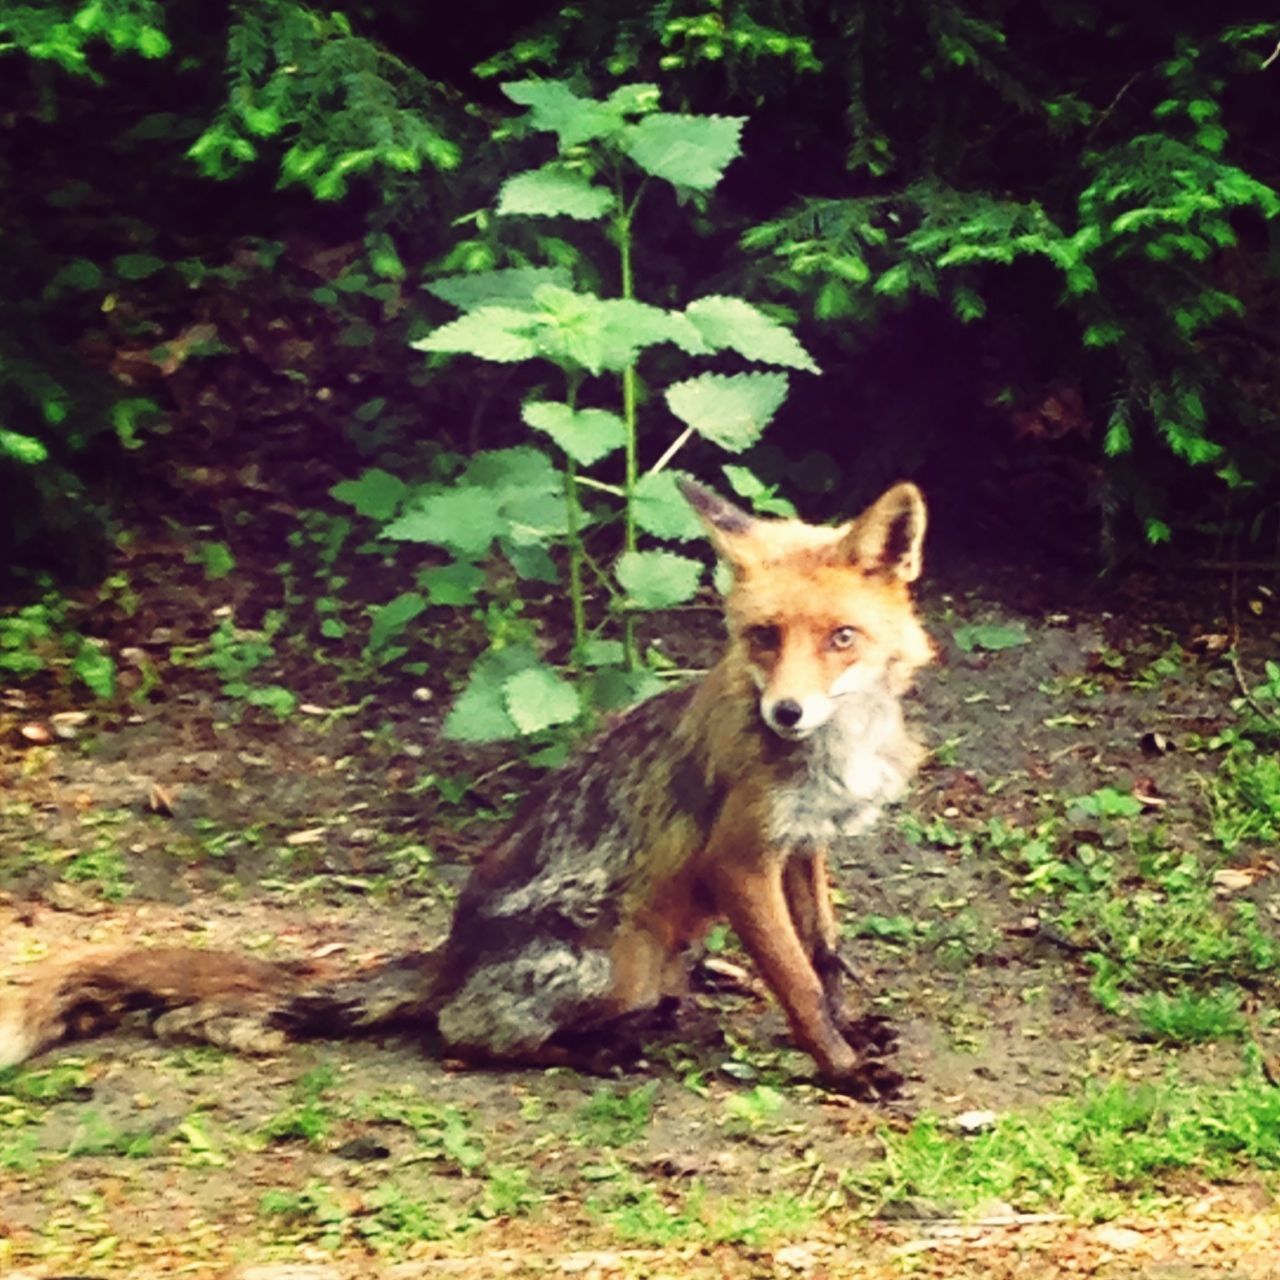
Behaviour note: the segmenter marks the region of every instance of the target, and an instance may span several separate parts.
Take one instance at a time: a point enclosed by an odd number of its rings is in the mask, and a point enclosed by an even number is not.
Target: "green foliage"
[[[958,647],[967,654],[977,651],[996,652],[1030,643],[1026,625],[1020,621],[1008,624],[998,623],[982,623],[964,624],[954,628],[953,637]]]
[[[607,223],[566,266],[562,263],[492,268],[435,280],[429,290],[462,313],[411,344],[429,355],[463,355],[500,364],[528,364],[540,378],[548,365],[558,375],[558,391],[527,396],[519,413],[539,444],[481,452],[446,483],[399,486],[380,468],[335,488],[333,495],[385,520],[384,537],[441,546],[456,558],[451,570],[474,583],[478,566],[497,551],[518,581],[557,582],[565,564],[573,629],[569,663],[576,685],[542,662],[527,633],[516,642],[495,634],[446,720],[446,733],[471,741],[540,733],[577,720],[588,706],[612,706],[653,686],[636,674],[635,612],[681,605],[697,592],[703,564],[670,550],[639,549],[639,534],[672,541],[697,536],[698,528],[666,467],[693,436],[736,453],[756,442],[786,397],[787,374],[779,372],[705,372],[667,386],[665,403],[686,430],[645,450],[664,424],[639,417],[639,361],[671,361],[671,347],[689,357],[718,357],[811,372],[818,367],[786,325],[740,298],[712,293],[680,309],[644,303],[635,296],[634,261],[644,256],[634,234],[639,206],[655,178],[688,201],[703,202],[738,152],[741,119],[660,112],[654,85],[627,85],[603,99],[584,97],[561,81],[521,81],[502,86],[509,99],[529,109],[512,130],[555,135],[556,159],[508,177],[499,190],[496,213],[499,220],[566,218],[577,224]],[[585,284],[589,263],[602,251],[616,253],[622,296],[604,297]],[[588,550],[588,538],[619,523],[621,548],[610,571]],[[588,625],[588,609],[600,592],[609,604],[599,624]],[[533,240],[549,252],[564,243],[535,228]],[[612,627],[621,629],[621,649],[607,649]],[[416,613],[424,599],[416,595],[399,599]],[[654,458],[642,473],[642,449]]]
[[[291,691],[277,684],[262,684],[258,678],[259,670],[275,658],[274,637],[284,624],[284,615],[277,610],[266,617],[262,631],[241,630],[230,616],[224,617],[209,638],[208,652],[196,663],[201,667],[212,670],[217,676],[226,695],[252,706],[268,710],[281,718],[287,718],[297,707],[297,698]]]
[[[67,600],[50,592],[40,601],[0,615],[0,673],[18,680],[49,672],[61,681],[71,676],[102,700],[114,697],[116,690],[116,669],[114,661],[106,649],[78,632],[71,622]]]
[[[643,1136],[652,1119],[657,1089],[657,1081],[622,1092],[601,1087],[578,1112],[577,1119],[583,1141],[594,1147],[619,1147],[628,1145]]]
[[[375,42],[356,34],[342,13],[327,13],[287,0],[240,6],[227,43],[230,87],[228,101],[211,124],[192,144],[188,153],[208,177],[232,177],[265,152],[274,156],[281,185],[300,184],[322,201],[343,197],[353,177],[378,172],[389,182],[397,175],[416,175],[426,167],[450,171],[460,163],[460,151],[421,110],[433,87],[426,79]],[[383,247],[383,273],[404,274],[389,244]]]
[[[1113,1212],[1115,1192],[1157,1189],[1167,1177],[1187,1169],[1209,1178],[1227,1177],[1245,1162],[1266,1169],[1280,1165],[1280,1093],[1252,1072],[1227,1085],[1196,1085],[1171,1077],[1156,1083],[1115,1082],[1093,1086],[1082,1099],[1065,1100],[1035,1112],[1003,1114],[990,1131],[968,1137],[950,1132],[937,1117],[922,1116],[906,1132],[880,1131],[887,1150],[883,1161],[845,1173],[845,1183],[858,1198],[880,1205],[922,1199],[964,1210],[995,1199],[1022,1211],[1056,1208],[1085,1217]]]

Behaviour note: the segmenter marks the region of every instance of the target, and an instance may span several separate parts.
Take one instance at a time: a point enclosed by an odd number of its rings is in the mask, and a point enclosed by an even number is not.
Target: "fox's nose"
[[[790,729],[799,724],[803,714],[803,709],[799,703],[791,699],[783,699],[776,703],[772,710],[772,719],[777,726],[784,729]]]

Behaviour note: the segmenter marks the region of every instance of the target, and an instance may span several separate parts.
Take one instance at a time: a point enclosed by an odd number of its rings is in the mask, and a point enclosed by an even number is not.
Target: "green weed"
[[[767,1085],[758,1085],[748,1090],[732,1094],[725,1098],[723,1105],[726,1119],[726,1128],[730,1133],[747,1134],[759,1132],[774,1122],[784,1105],[784,1094]]]
[[[905,1133],[881,1130],[884,1155],[877,1163],[844,1172],[843,1182],[857,1200],[879,1205],[921,1197],[958,1213],[995,1198],[1021,1211],[1059,1209],[1086,1217],[1107,1216],[1119,1207],[1118,1193],[1149,1194],[1160,1191],[1169,1175],[1186,1168],[1217,1181],[1232,1176],[1246,1163],[1260,1169],[1280,1169],[1280,1092],[1251,1071],[1230,1085],[1195,1085],[1172,1076],[1151,1084],[1120,1082],[1091,1087],[1083,1097],[1052,1104],[1035,1112],[1005,1114],[991,1130],[966,1137],[952,1131],[936,1116],[921,1117]]]
[[[323,1247],[334,1248],[341,1242],[346,1232],[351,1214],[331,1189],[318,1181],[313,1180],[300,1190],[275,1188],[265,1191],[259,1199],[259,1215],[293,1229],[290,1236],[316,1239]]]
[[[116,690],[116,668],[113,660],[104,648],[79,632],[70,620],[70,605],[60,595],[50,592],[37,602],[10,612],[0,613],[0,675],[21,679],[48,672],[64,682],[69,675],[89,689],[95,696],[105,699],[113,697]]]
[[[401,1125],[414,1132],[420,1157],[447,1161],[464,1173],[472,1173],[483,1167],[486,1158],[483,1141],[474,1133],[465,1114],[455,1107],[440,1107],[424,1102],[411,1089],[401,1092],[380,1094],[359,1104],[358,1111],[367,1120]]]
[[[133,887],[128,875],[127,864],[122,854],[110,843],[98,841],[92,848],[74,856],[62,869],[61,876],[67,882],[88,884],[95,888],[106,901],[120,901],[129,895]]]
[[[584,1144],[599,1147],[621,1147],[639,1139],[645,1132],[652,1118],[654,1103],[658,1085],[655,1080],[633,1089],[616,1091],[602,1086],[578,1112],[576,1118],[581,1140]]]
[[[1146,993],[1133,1002],[1133,1015],[1151,1038],[1161,1043],[1184,1044],[1211,1041],[1240,1035],[1245,1029],[1239,992],[1231,988],[1222,988],[1214,992],[1200,993],[1185,988],[1169,994],[1159,991]]]
[[[321,1146],[337,1120],[333,1106],[326,1096],[335,1081],[335,1073],[331,1065],[323,1064],[297,1079],[293,1088],[293,1101],[261,1126],[259,1133],[267,1141],[300,1140],[314,1146]]]
[[[685,1194],[660,1189],[652,1184],[627,1178],[608,1193],[588,1200],[588,1210],[624,1241],[663,1246],[679,1242],[732,1243],[756,1248],[778,1240],[800,1235],[811,1229],[819,1210],[805,1198],[785,1193],[763,1199],[711,1198],[699,1183]]]
[[[115,1155],[133,1158],[150,1157],[154,1152],[155,1135],[149,1132],[121,1128],[108,1121],[97,1110],[89,1108],[81,1113],[80,1121],[68,1145],[67,1152],[69,1156],[96,1156]]]

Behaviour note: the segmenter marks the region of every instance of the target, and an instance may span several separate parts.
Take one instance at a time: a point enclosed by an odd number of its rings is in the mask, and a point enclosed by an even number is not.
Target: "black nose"
[[[785,699],[775,704],[772,714],[772,718],[776,725],[783,728],[793,728],[800,722],[803,712],[800,704],[793,700]]]

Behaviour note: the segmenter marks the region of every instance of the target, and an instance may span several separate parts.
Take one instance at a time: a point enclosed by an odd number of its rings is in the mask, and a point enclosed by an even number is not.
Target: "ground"
[[[907,804],[832,861],[862,1000],[896,1029],[903,1095],[868,1105],[819,1088],[731,938],[710,958],[686,1021],[629,1072],[599,1079],[562,1071],[466,1071],[404,1039],[299,1045],[266,1060],[159,1043],[136,1031],[63,1048],[0,1080],[0,1273],[27,1277],[149,1275],[322,1278],[448,1275],[1098,1277],[1155,1280],[1280,1276],[1280,1212],[1273,1199],[1280,1112],[1270,1074],[1276,902],[1263,788],[1239,696],[1276,648],[1265,595],[1201,566],[1172,587],[1131,575],[1109,583],[950,566],[932,579],[923,607],[941,654],[910,706],[934,754]],[[92,706],[55,682],[7,690],[0,718],[0,973],[16,982],[41,958],[85,944],[134,939],[243,947],[260,954],[363,961],[438,939],[460,879],[529,774],[508,750],[461,751],[438,736],[451,671],[432,668],[409,682],[352,670],[281,668],[302,705],[283,717],[250,705],[205,658],[219,617],[252,609],[253,583],[194,579],[190,556],[158,544],[134,553],[132,584],[147,583],[108,641],[134,653],[134,697]],[[709,662],[717,640],[713,609],[673,616],[662,630],[685,666]],[[1235,614],[1247,619],[1238,669],[1222,656]]]

